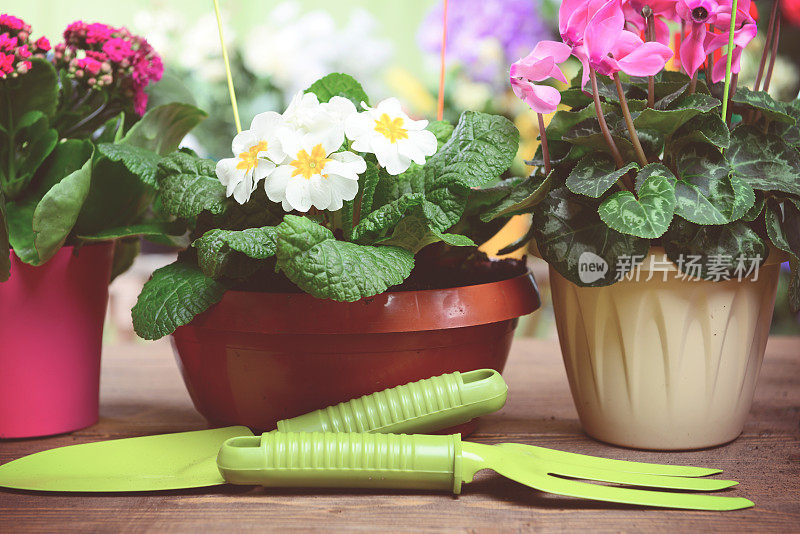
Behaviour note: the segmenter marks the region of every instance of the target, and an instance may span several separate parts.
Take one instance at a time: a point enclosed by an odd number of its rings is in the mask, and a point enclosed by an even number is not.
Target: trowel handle
[[[443,490],[461,493],[461,435],[412,435],[337,433],[293,433],[271,432],[259,436],[230,438],[220,449],[217,464],[227,483],[273,487],[385,488]]]
[[[456,372],[425,379],[367,395],[290,419],[279,421],[276,428],[281,432],[349,432],[372,433],[428,433],[462,424],[476,417],[497,411],[504,405],[507,395],[507,386],[499,373],[491,369],[482,369],[464,373]]]

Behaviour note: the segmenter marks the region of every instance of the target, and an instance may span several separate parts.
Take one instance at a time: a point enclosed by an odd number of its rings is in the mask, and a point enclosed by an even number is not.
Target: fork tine
[[[668,476],[691,477],[702,477],[723,472],[719,469],[635,462],[603,458],[556,450],[518,443],[503,443],[498,445],[505,448],[513,449],[546,462],[557,462],[566,464],[633,473]]]
[[[645,474],[595,468],[584,465],[568,464],[551,461],[543,462],[541,468],[550,474],[573,478],[606,482],[619,484],[658,488],[694,491],[717,491],[737,485],[738,481],[726,480]]]

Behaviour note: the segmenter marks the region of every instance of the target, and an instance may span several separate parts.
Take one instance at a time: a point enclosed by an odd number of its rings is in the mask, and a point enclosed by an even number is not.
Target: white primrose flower
[[[402,109],[399,101],[395,98],[390,98],[380,102],[376,107],[371,108],[362,102],[365,111],[349,116],[345,122],[345,131],[347,138],[353,141],[352,148],[356,151],[375,154],[379,163],[392,175],[399,175],[408,169],[413,161],[423,166],[426,157],[434,154],[437,149],[437,139],[433,133],[425,129],[429,121],[423,120],[417,121],[410,119]]]
[[[260,180],[264,179],[276,168],[276,164],[282,163],[286,156],[281,147],[279,136],[283,121],[282,116],[274,112],[265,112],[254,117],[249,130],[245,130],[236,135],[232,142],[232,150],[235,157],[220,160],[216,166],[216,173],[219,180],[226,188],[226,196],[232,196],[240,204],[246,204]]]
[[[335,211],[342,208],[343,202],[354,199],[358,190],[358,176],[366,170],[366,161],[360,156],[348,151],[335,152],[341,147],[341,142],[331,142],[330,136],[320,135],[316,137],[307,132],[297,131],[292,132],[284,130],[282,140],[283,150],[289,155],[286,161],[272,172],[265,182],[265,190],[270,200],[281,203],[284,210],[306,212],[313,206],[317,209]]]
[[[350,100],[337,96],[332,97],[328,103],[320,103],[317,96],[313,93],[306,93],[298,92],[292,100],[283,115],[284,132],[290,136],[294,133],[303,136],[308,136],[320,142],[324,142],[325,146],[335,146],[336,150],[342,145],[345,139],[344,127],[345,121],[349,116],[357,113],[356,107]]]

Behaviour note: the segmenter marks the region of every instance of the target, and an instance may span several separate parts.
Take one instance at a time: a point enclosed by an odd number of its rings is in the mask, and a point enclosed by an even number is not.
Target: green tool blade
[[[0,486],[17,489],[43,491],[99,492],[167,490],[211,486],[225,483],[216,465],[216,458],[221,445],[231,437],[254,435],[247,427],[237,426],[217,429],[123,439],[70,446],[44,451],[15,460],[0,466]]]

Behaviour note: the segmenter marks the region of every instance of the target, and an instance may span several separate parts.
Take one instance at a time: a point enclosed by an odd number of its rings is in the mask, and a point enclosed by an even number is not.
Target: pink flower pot
[[[113,242],[80,247],[62,247],[47,264],[35,267],[23,263],[11,252],[11,279],[0,284],[0,438],[18,438],[50,435],[72,431],[92,425],[98,420],[99,375],[103,325],[108,296],[108,286],[112,262]]]

